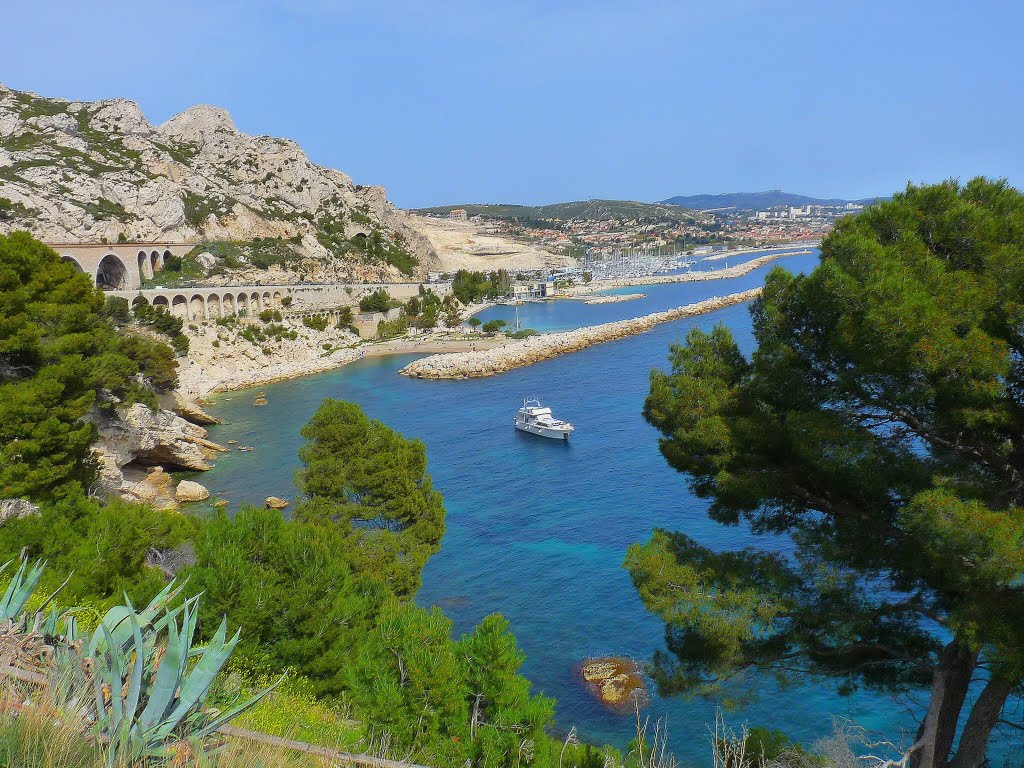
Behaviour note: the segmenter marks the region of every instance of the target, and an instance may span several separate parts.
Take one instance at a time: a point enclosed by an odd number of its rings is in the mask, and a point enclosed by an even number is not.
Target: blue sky
[[[548,202],[595,197],[655,200],[678,194],[779,189],[813,195],[855,197],[890,193],[907,183],[986,174],[1024,186],[1024,5],[1019,2],[768,0],[591,0],[437,0],[153,1],[51,0],[4,4],[0,81],[12,87],[75,99],[131,97],[155,123],[199,102],[226,107],[242,131],[293,137],[316,162],[345,170],[359,183],[385,185],[396,204],[409,207],[460,202]]]

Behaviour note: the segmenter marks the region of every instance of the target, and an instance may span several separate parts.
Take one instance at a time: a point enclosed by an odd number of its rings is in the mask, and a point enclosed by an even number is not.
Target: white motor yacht
[[[517,412],[514,423],[517,429],[537,435],[554,439],[566,440],[575,429],[571,423],[554,418],[550,407],[542,407],[538,399],[526,399],[521,409]]]

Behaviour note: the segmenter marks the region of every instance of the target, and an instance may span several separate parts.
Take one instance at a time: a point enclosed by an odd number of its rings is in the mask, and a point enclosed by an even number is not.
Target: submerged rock
[[[616,708],[643,706],[648,702],[648,694],[644,680],[636,663],[630,659],[621,657],[605,657],[585,661],[581,666],[580,672],[590,691],[604,704]]]

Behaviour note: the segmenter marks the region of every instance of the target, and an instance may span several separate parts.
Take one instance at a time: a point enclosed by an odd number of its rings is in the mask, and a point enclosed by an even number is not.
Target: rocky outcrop
[[[754,299],[762,290],[757,288],[631,319],[582,328],[571,331],[534,336],[488,350],[434,355],[415,360],[400,370],[401,374],[412,377],[437,379],[485,377],[545,360],[559,355],[577,351],[593,345],[645,332],[660,323],[691,317]]]
[[[172,509],[177,507],[177,502],[175,498],[173,478],[161,466],[145,467],[130,465],[121,468],[121,479],[119,491],[121,497],[134,502],[143,503],[158,509]]]
[[[270,496],[265,499],[265,505],[267,509],[271,509],[278,510],[287,508],[290,504],[287,500],[274,496]]]
[[[40,510],[39,506],[24,499],[15,498],[0,499],[0,526],[10,520],[39,514]]]
[[[116,408],[113,413],[94,412],[92,416],[100,432],[96,449],[121,468],[131,462],[189,470],[206,470],[210,468],[208,461],[212,452],[227,451],[225,447],[208,440],[206,430],[167,410],[153,410],[145,405],[137,403],[125,408]]]
[[[649,702],[646,686],[637,664],[630,659],[619,657],[607,657],[588,660],[581,665],[580,673],[588,688],[601,702],[616,709],[630,707],[641,706]]]
[[[159,126],[150,125],[135,102],[122,99],[75,103],[0,87],[0,196],[10,201],[0,219],[0,232],[23,228],[49,242],[158,241],[190,242],[219,241],[252,246],[234,251],[237,258],[227,261],[212,248],[201,253],[204,267],[245,271],[248,281],[271,261],[280,265],[272,280],[320,282],[399,279],[403,273],[396,265],[417,262],[411,271],[422,273],[436,265],[435,249],[388,200],[383,188],[355,185],[345,173],[313,164],[297,144],[287,139],[247,135],[237,130],[227,111],[204,105],[192,107]],[[257,252],[264,257],[258,260],[243,263]]]
[[[238,329],[225,328],[209,322],[199,322],[194,330],[188,329],[190,348],[188,358],[181,361],[178,369],[179,391],[191,397],[201,397],[210,393],[244,388],[337,368],[362,357],[364,351],[352,347],[360,340],[351,333],[331,327],[323,331],[317,331],[286,319],[288,326],[298,334],[294,339],[284,337],[255,344],[241,336]]]
[[[221,423],[220,420],[208,414],[195,402],[183,396],[177,391],[173,394],[174,400],[174,404],[172,410],[178,415],[195,425],[212,425]]]
[[[183,480],[177,484],[175,491],[175,501],[187,503],[202,501],[208,499],[210,495],[209,489],[194,481]]]
[[[166,483],[160,475],[148,477],[144,467],[155,466],[172,469],[205,470],[210,469],[209,459],[226,448],[207,439],[206,430],[167,410],[153,410],[141,403],[125,407],[117,407],[106,410],[96,408],[89,416],[96,423],[99,436],[94,448],[99,462],[101,484],[107,491],[135,501],[144,501],[161,505],[170,497]]]

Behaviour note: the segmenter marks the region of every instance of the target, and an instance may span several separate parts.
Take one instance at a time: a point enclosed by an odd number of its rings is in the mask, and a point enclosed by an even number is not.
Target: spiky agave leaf
[[[164,738],[169,737],[182,719],[194,708],[198,708],[204,702],[214,680],[233,650],[239,638],[237,631],[230,641],[225,642],[227,627],[226,617],[219,627],[214,637],[204,650],[196,664],[183,683],[177,704],[161,726],[161,732]]]
[[[287,675],[283,673],[279,679],[267,688],[257,693],[244,702],[216,716],[205,725],[199,732],[199,738],[205,738],[215,732],[222,726],[239,716],[254,706],[263,698],[271,692],[286,679]]]
[[[29,559],[25,559],[21,563],[0,601],[0,620],[15,620],[19,618],[24,608],[38,584],[46,565],[46,561],[38,561],[29,569]],[[1,573],[14,561],[9,561],[0,568]]]
[[[188,661],[187,635],[179,635],[176,620],[167,625],[168,635],[166,650],[157,670],[153,684],[150,689],[147,703],[139,718],[139,727],[145,731],[150,731],[164,721],[172,711],[175,704],[175,694],[181,682]],[[189,626],[189,609],[185,609],[184,625]]]

